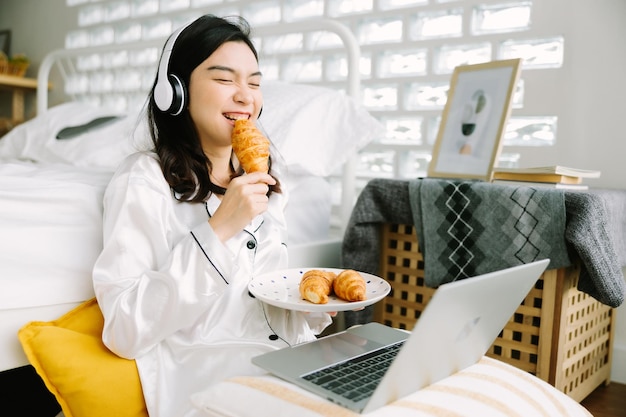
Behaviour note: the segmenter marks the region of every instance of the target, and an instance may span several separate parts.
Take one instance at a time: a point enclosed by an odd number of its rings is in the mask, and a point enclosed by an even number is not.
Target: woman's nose
[[[246,86],[243,86],[239,87],[234,96],[234,100],[239,103],[244,104],[249,104],[253,102],[254,100],[253,96],[250,89]]]

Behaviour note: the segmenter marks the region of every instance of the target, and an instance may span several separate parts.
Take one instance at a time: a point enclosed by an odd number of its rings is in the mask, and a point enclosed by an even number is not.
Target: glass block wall
[[[514,96],[514,109],[506,130],[500,165],[516,166],[520,155],[510,150],[522,146],[542,147],[554,145],[557,138],[558,116],[528,109],[519,116],[516,111],[525,108],[525,90],[534,82],[562,70],[565,39],[549,27],[536,27],[535,4],[529,0],[189,0],[65,0],[68,8],[77,8],[77,25],[66,34],[65,48],[81,48],[98,45],[146,43],[145,48],[107,54],[86,54],[77,64],[83,73],[67,85],[67,92],[95,102],[129,109],[142,105],[153,78],[162,43],[172,31],[203,13],[222,15],[243,15],[255,28],[324,17],[337,20],[349,27],[359,40],[362,56],[360,64],[361,82],[360,99],[369,111],[385,125],[387,133],[361,152],[358,159],[359,188],[372,177],[409,178],[425,175],[446,97],[452,71],[458,65],[479,63],[497,59],[522,58],[522,75]],[[311,35],[268,36],[256,41],[262,56],[261,67],[266,79],[280,79],[343,88],[346,75],[346,62],[337,49],[337,39],[320,33]]]

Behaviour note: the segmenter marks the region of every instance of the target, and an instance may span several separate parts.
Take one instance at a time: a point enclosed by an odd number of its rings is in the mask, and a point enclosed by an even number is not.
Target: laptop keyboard
[[[400,349],[404,341],[388,346],[359,357],[341,363],[335,364],[317,371],[304,375],[303,378],[308,381],[325,388],[347,399],[354,401],[359,401],[370,396],[376,388]]]

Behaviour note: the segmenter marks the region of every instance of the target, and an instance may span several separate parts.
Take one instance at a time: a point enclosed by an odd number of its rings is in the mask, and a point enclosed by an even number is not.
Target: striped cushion
[[[373,417],[474,417],[479,416],[502,417],[591,417],[590,413],[575,401],[545,382],[512,366],[485,356],[480,362],[470,367],[404,398],[366,415]],[[193,398],[194,404],[208,416],[271,417],[314,417],[327,416],[338,417],[359,415],[323,399],[273,376],[238,377],[219,383],[205,391],[197,394]],[[260,404],[251,408],[250,404]]]

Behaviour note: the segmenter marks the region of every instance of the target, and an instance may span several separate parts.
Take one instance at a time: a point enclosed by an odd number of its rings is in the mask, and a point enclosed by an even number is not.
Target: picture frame
[[[0,51],[2,51],[6,56],[10,58],[11,31],[9,30],[0,30]]]
[[[453,72],[447,99],[443,112],[431,160],[428,167],[428,177],[441,178],[463,178],[490,181],[493,169],[501,151],[502,139],[512,107],[514,92],[520,76],[521,66],[521,59],[509,59],[477,64],[457,66]]]

